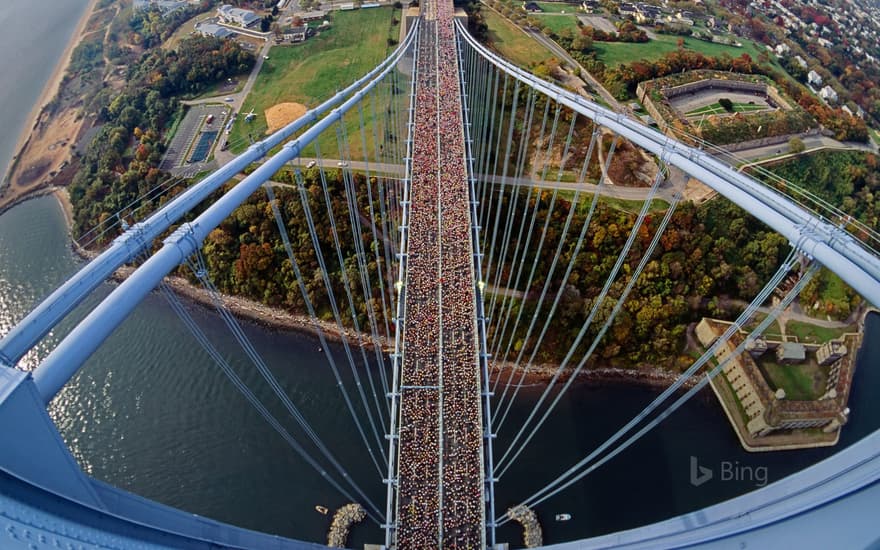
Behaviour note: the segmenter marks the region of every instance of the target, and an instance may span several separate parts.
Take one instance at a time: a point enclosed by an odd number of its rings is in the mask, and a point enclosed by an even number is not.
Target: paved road
[[[861,312],[859,308],[851,314],[848,319],[841,321],[822,319],[817,318],[803,313],[799,302],[795,302],[780,314],[780,320],[800,322],[826,328],[837,329],[845,328],[855,323]],[[726,303],[735,305],[739,307],[746,308],[749,304],[745,301],[733,299],[723,299]],[[766,314],[772,313],[773,307],[757,307],[757,311]]]
[[[872,144],[866,144],[851,142],[841,142],[829,137],[820,135],[816,136],[807,136],[802,138],[807,152],[824,149],[849,150],[856,150],[876,152],[876,147]],[[788,143],[773,144],[734,152],[733,156],[739,161],[751,161],[759,159],[774,160],[792,155],[781,155],[790,151]],[[728,155],[719,156],[722,160],[728,160]],[[731,164],[738,164],[734,160]]]
[[[546,189],[555,189],[573,191],[580,189],[583,193],[591,194],[596,191],[597,185],[588,183],[563,182],[535,180],[528,178],[498,177],[493,180],[497,183],[504,183],[508,185],[514,185],[529,186]],[[646,187],[627,187],[605,184],[601,191],[601,196],[623,200],[644,201],[648,196],[650,189]],[[669,202],[672,198],[675,190],[673,185],[664,182],[654,197]]]
[[[257,58],[256,63],[241,91],[217,96],[193,100],[183,101],[184,105],[194,105],[210,103],[227,103],[236,111],[240,110],[244,101],[250,93],[253,87],[265,60],[273,44],[270,39],[256,54]],[[229,102],[224,100],[231,97],[233,101]]]
[[[508,185],[514,185],[529,186],[546,189],[556,189],[574,191],[580,188],[582,192],[591,194],[595,192],[597,185],[588,183],[566,182],[557,182],[553,180],[540,180],[529,177],[521,177],[517,178],[510,176],[503,178],[499,175],[494,178],[490,175],[478,175],[478,178]],[[641,201],[646,199],[649,193],[649,187],[628,187],[606,184],[601,191],[602,196],[624,200]],[[369,163],[370,172],[399,176],[403,176],[404,166],[396,164],[374,163]],[[676,182],[682,184],[684,180],[679,181],[674,178],[670,182],[664,183],[655,197],[669,202],[674,194]],[[345,166],[352,170],[363,172],[367,170],[367,164],[360,161],[349,161]],[[340,160],[324,158],[322,165],[327,169],[339,168]],[[311,162],[319,162],[316,158],[302,158],[288,164],[305,167]]]
[[[270,50],[273,45],[273,41],[269,40],[256,54],[257,58],[256,63],[242,89],[238,92],[194,100],[184,101],[182,103],[192,106],[193,105],[217,103],[223,103],[231,107],[233,113],[240,112],[244,102],[252,90],[265,60],[268,55]],[[214,152],[215,161],[218,166],[222,166],[231,161],[236,155],[228,150],[223,150],[218,146]],[[233,101],[225,101],[230,97]],[[220,136],[221,140],[225,139],[225,136]]]
[[[604,87],[601,83],[597,80],[572,57],[567,51],[554,41],[536,30],[528,30],[524,29],[518,25],[514,24],[520,31],[534,39],[552,53],[571,66],[579,70],[579,76],[600,95],[603,100],[610,105],[612,109],[618,112],[624,110],[624,106],[619,103]],[[506,20],[505,16],[487,4],[482,2],[482,7],[492,10],[498,15]]]

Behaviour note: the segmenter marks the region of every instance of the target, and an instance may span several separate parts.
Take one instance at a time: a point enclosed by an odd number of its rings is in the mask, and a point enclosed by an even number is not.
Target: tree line
[[[108,101],[100,107],[99,118],[100,130],[79,158],[79,167],[69,188],[74,210],[74,232],[80,235],[152,188],[167,177],[158,168],[165,150],[164,135],[171,122],[184,114],[177,98],[205,91],[209,85],[249,70],[255,62],[254,57],[232,41],[206,37],[191,37],[182,41],[176,50],[151,49],[146,52],[138,63],[130,67],[123,90],[102,96]]]

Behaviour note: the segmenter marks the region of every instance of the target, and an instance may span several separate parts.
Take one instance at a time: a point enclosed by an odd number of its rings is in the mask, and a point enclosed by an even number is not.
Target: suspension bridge
[[[873,305],[880,305],[880,234],[851,220],[852,233],[838,223],[843,214],[800,189],[785,194],[730,167],[705,144],[699,148],[660,133],[517,68],[476,42],[445,0],[423,1],[420,16],[398,48],[373,70],[291,124],[259,142],[149,215],[138,215],[141,201],[154,199],[181,183],[170,179],[79,240],[95,246],[112,236],[100,254],[49,296],[0,340],[0,468],[3,472],[0,517],[3,547],[234,548],[311,548],[319,545],[246,530],[170,508],[92,479],[75,463],[45,407],[147,294],[158,290],[195,340],[278,436],[335,491],[365,509],[367,518],[385,531],[385,548],[496,548],[496,529],[514,516],[496,509],[495,488],[549,418],[577,376],[598,349],[654,253],[683,195],[669,172],[677,169],[703,182],[787,239],[791,250],[735,322],[663,392],[600,445],[518,504],[532,508],[570,487],[631,446],[688,400],[727,364],[714,362],[715,352],[755,318],[755,313],[793,272],[797,279],[730,356],[743,352],[797,296],[821,265],[830,268]],[[262,187],[294,288],[298,290],[368,460],[386,489],[385,507],[373,501],[285,389],[225,304],[202,249],[210,234]],[[563,544],[559,548],[700,546],[722,542],[768,546],[778,541],[837,541],[815,526],[847,517],[849,542],[866,546],[877,539],[870,512],[880,495],[880,433],[874,433],[818,464],[761,489],[699,511],[629,531]],[[625,141],[646,150],[658,167],[626,240],[562,360],[526,419],[517,427],[508,413],[555,327],[601,196],[609,189],[608,173],[617,145]],[[279,402],[267,406],[164,282],[174,270],[185,270],[203,289],[236,342]],[[134,264],[133,272],[78,323],[31,373],[15,366],[92,292],[125,264]],[[668,203],[658,224],[649,223],[651,201],[662,196]],[[526,294],[537,296],[533,312],[515,302]],[[513,434],[506,448],[494,448],[501,429]],[[321,148],[335,142],[337,160],[322,154]],[[249,167],[254,169],[227,190],[222,187]],[[556,207],[562,231],[548,230]],[[292,175],[293,184],[273,181],[282,171]],[[329,235],[320,232],[317,218],[329,222]],[[294,221],[305,229],[298,236],[289,229]],[[301,168],[307,158],[312,180]],[[639,240],[650,224],[654,234]],[[332,187],[337,171],[342,189]],[[292,202],[300,219],[291,220]]]

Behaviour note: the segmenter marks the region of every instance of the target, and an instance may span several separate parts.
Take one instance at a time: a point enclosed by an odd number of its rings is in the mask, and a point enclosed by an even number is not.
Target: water
[[[307,540],[324,541],[329,518],[316,514],[314,505],[336,506],[344,502],[253,411],[195,344],[159,295],[151,295],[88,363],[49,408],[64,437],[84,469],[96,478],[185,510],[254,529]],[[630,528],[709,505],[753,489],[756,482],[714,480],[696,489],[689,484],[690,456],[717,472],[723,460],[752,468],[765,467],[771,482],[823,458],[879,427],[880,404],[869,391],[880,386],[880,317],[868,319],[869,347],[861,358],[851,399],[852,416],[836,449],[750,454],[743,452],[712,394],[688,403],[660,427],[591,476],[538,508],[550,543]],[[528,496],[595,447],[658,394],[653,390],[621,386],[595,387],[577,384],[497,488],[498,512]],[[285,389],[374,502],[384,510],[384,489],[338,394],[324,356],[310,336],[280,333],[246,324],[246,331]],[[0,333],[4,333],[41,298],[81,264],[70,251],[62,213],[54,198],[42,198],[24,204],[0,216]],[[0,85],[1,117],[13,117],[27,112],[65,41],[49,36],[39,51],[26,49],[21,55],[45,56],[41,71],[21,71],[13,89],[5,77]],[[188,306],[205,331],[279,418],[285,418],[267,387],[247,362],[216,315],[197,306]],[[34,12],[55,21],[60,35],[73,26],[84,1],[52,2],[57,12],[35,9],[33,1],[5,0],[0,7],[0,47],[22,24],[5,16],[7,7],[17,14]],[[514,410],[498,443],[501,450],[538,395],[531,389]],[[33,367],[70,327],[70,320],[22,362]],[[376,527],[362,526],[353,531],[352,545],[382,540],[382,534]],[[519,542],[519,532],[505,525],[498,539]],[[571,512],[572,522],[554,523],[553,514]],[[11,150],[9,134],[2,136],[0,151]],[[113,288],[105,284],[90,305]],[[10,65],[15,55],[0,61]]]
[[[0,135],[0,168],[5,168],[14,152],[16,142],[22,128],[28,121],[30,111],[39,97],[71,36],[88,0],[3,0],[0,4],[0,84],[0,128],[4,129]]]
[[[254,529],[315,541],[323,538],[328,519],[313,512],[314,504],[333,506],[343,503],[262,421],[198,349],[159,296],[152,295],[114,335],[53,404],[50,410],[79,462],[93,476],[173,506]],[[632,527],[712,504],[752,489],[756,483],[713,481],[696,489],[688,483],[690,455],[717,471],[722,460],[767,469],[771,482],[833,453],[834,449],[757,454],[743,452],[713,397],[692,401],[648,436],[577,486],[539,507],[549,541],[560,541]],[[656,395],[654,390],[617,386],[599,388],[577,385],[497,488],[499,511],[527,496],[592,449]],[[364,453],[315,341],[307,336],[279,333],[247,325],[248,333],[290,395],[380,507],[384,494],[376,471]],[[15,318],[78,263],[68,250],[61,212],[53,198],[42,198],[23,204],[0,217],[0,294],[4,331]],[[861,360],[851,401],[853,417],[844,430],[841,447],[878,428],[880,408],[868,390],[880,386],[880,371],[867,365],[880,365],[880,347],[874,337]],[[198,307],[191,307],[196,319],[266,402],[273,402],[267,388],[245,362],[216,316]],[[508,427],[524,418],[538,391],[532,390],[513,412]],[[355,531],[357,542],[381,540],[379,530],[363,527]],[[562,511],[574,514],[571,522],[555,523],[548,519]],[[880,319],[875,315],[868,319],[868,332],[880,334]],[[518,541],[518,533],[504,527],[500,539]]]

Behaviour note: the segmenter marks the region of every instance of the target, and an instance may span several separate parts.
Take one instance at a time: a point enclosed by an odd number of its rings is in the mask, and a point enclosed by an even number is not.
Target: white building
[[[820,91],[818,95],[830,103],[837,102],[838,96],[835,90],[829,86],[825,85]]]
[[[249,27],[254,25],[259,22],[261,18],[257,14],[252,11],[233,7],[232,5],[224,4],[218,8],[217,12],[220,19],[229,24],[239,25],[243,27]]]
[[[823,82],[822,77],[814,70],[810,70],[807,76],[808,82],[812,85],[817,86],[821,86]]]
[[[791,50],[789,46],[788,45],[784,43],[779,43],[781,44],[776,45],[775,50],[776,54],[781,57],[788,54]]]
[[[796,55],[794,58],[798,65],[805,69],[808,67],[806,60],[802,57],[800,55]]]
[[[226,38],[235,34],[233,31],[223,26],[212,23],[197,23],[194,30],[201,35],[207,37]]]

